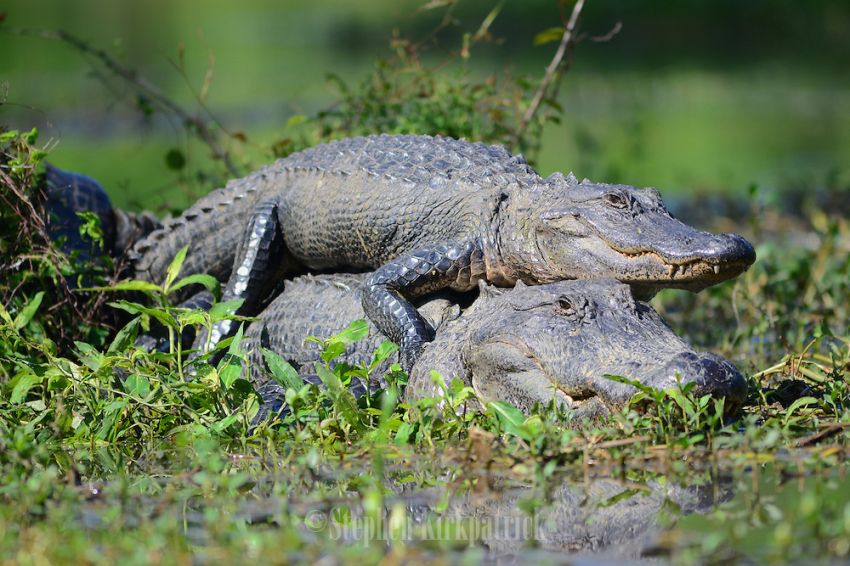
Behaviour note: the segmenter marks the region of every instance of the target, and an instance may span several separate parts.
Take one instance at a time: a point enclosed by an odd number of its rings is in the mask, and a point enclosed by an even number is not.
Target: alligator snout
[[[672,381],[678,380],[684,385],[695,381],[696,385],[695,392],[697,396],[710,395],[715,398],[726,398],[726,412],[732,412],[742,405],[746,397],[747,387],[745,379],[733,364],[727,360],[713,353],[682,352],[670,361],[665,368],[666,378]]]
[[[705,260],[711,263],[725,264],[725,263],[750,265],[755,261],[756,257],[755,251],[752,245],[744,238],[736,234],[721,234],[714,237],[712,243],[705,251]]]
[[[718,266],[749,266],[755,261],[756,255],[753,246],[744,238],[736,234],[721,234],[699,233],[698,234],[685,236],[678,240],[674,238],[659,245],[659,255],[672,264],[685,264],[693,262],[701,262]]]

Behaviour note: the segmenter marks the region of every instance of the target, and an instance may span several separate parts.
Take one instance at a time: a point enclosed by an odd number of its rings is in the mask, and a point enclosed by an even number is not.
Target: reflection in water
[[[634,483],[605,478],[582,482],[565,481],[548,491],[548,497],[540,491],[529,487],[517,487],[448,497],[445,489],[403,493],[386,501],[382,511],[375,513],[366,512],[359,499],[324,505],[303,506],[295,512],[303,514],[305,528],[320,537],[348,544],[365,543],[371,541],[395,541],[428,549],[464,549],[475,547],[483,549],[488,560],[528,559],[531,551],[535,559],[560,556],[564,553],[593,554],[595,559],[638,559],[654,550],[659,535],[682,515],[709,512],[716,504],[731,498],[731,480],[684,487],[664,482]],[[242,510],[249,523],[264,523],[278,515],[282,501],[265,500],[251,503]]]
[[[710,481],[706,472],[668,470],[668,477],[644,471],[625,470],[629,482],[602,476],[587,480],[549,480],[547,489],[517,485],[516,480],[493,480],[485,490],[483,477],[470,492],[461,474],[429,474],[439,487],[421,488],[379,479],[371,469],[353,468],[306,477],[293,469],[244,474],[235,470],[182,476],[155,474],[128,495],[126,482],[114,481],[86,486],[90,497],[75,506],[75,523],[92,532],[92,538],[117,529],[145,532],[154,524],[179,524],[177,531],[167,531],[200,553],[220,551],[233,538],[248,536],[261,548],[293,553],[286,557],[325,564],[350,563],[345,557],[373,557],[365,562],[376,562],[384,556],[429,562],[437,558],[448,563],[464,562],[605,564],[674,562],[679,563],[759,563],[796,561],[800,563],[850,556],[850,479],[836,447],[821,447],[817,461],[804,453],[768,464],[726,462],[718,479]]]

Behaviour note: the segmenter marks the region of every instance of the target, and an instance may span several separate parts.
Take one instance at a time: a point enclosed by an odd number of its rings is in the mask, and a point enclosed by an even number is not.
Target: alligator
[[[61,249],[67,253],[77,252],[83,259],[91,259],[92,242],[83,238],[79,232],[83,221],[76,213],[86,211],[96,213],[100,220],[100,227],[103,233],[105,251],[115,258],[123,256],[136,241],[162,226],[161,222],[150,212],[133,213],[114,208],[106,192],[100,183],[90,177],[77,173],[65,171],[48,164],[45,173],[46,207],[49,213],[48,230],[52,240],[61,242]]]
[[[703,233],[678,221],[669,214],[656,190],[578,180],[558,173],[542,179],[520,155],[511,155],[505,148],[440,137],[409,135],[378,135],[340,140],[295,153],[203,197],[181,215],[139,242],[134,248],[135,276],[160,282],[174,253],[190,245],[183,274],[206,272],[226,281],[224,299],[244,299],[238,314],[257,314],[265,298],[275,291],[283,277],[308,271],[374,270],[361,293],[365,315],[403,350],[402,365],[409,369],[435,332],[413,307],[411,300],[442,288],[470,291],[480,279],[505,288],[520,282],[537,285],[567,279],[611,277],[632,285],[642,299],[667,286],[695,291],[738,275],[756,260],[753,247],[740,235]],[[210,345],[236,330],[232,321],[222,321],[213,328]]]
[[[650,306],[635,299],[629,286],[609,279],[563,281],[535,286],[517,285],[508,291],[482,284],[479,295],[467,309],[450,296],[433,298],[420,305],[420,315],[437,328],[435,339],[424,347],[422,355],[412,367],[404,396],[407,401],[442,395],[444,384],[435,383],[430,371],[435,370],[447,380],[456,377],[476,392],[477,402],[506,401],[528,413],[536,403],[555,402],[579,417],[598,417],[625,405],[636,391],[635,386],[610,379],[605,375],[623,376],[659,389],[695,382],[695,394],[725,398],[725,408],[731,412],[741,405],[747,393],[746,381],[732,363],[713,353],[698,353],[672,331]],[[264,402],[260,420],[283,409],[283,389],[263,369],[262,347],[270,349],[292,363],[310,383],[321,383],[311,366],[321,358],[318,344],[303,339],[307,336],[327,337],[342,330],[347,322],[365,317],[360,297],[369,289],[370,274],[336,274],[299,277],[286,283],[285,289],[245,331],[243,347],[250,352],[252,379]],[[385,338],[373,327],[368,338],[350,345],[338,361],[368,364],[375,349]],[[371,383],[352,383],[355,396],[386,386],[377,376]],[[382,376],[398,358],[390,358],[372,374]]]

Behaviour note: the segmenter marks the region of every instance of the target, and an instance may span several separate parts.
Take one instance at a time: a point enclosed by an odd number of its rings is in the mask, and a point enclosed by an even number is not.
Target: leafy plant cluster
[[[335,75],[329,75],[328,79],[335,90],[335,103],[311,116],[295,115],[287,123],[288,134],[272,144],[272,152],[279,157],[318,143],[346,137],[380,133],[441,135],[503,145],[517,152],[523,152],[533,161],[539,149],[541,131],[545,123],[560,123],[562,109],[557,101],[557,83],[548,88],[537,78],[515,75],[508,69],[488,76],[473,72],[469,63],[476,46],[499,42],[490,30],[500,13],[503,3],[499,3],[485,15],[477,29],[457,32],[456,49],[440,49],[438,39],[458,30],[459,23],[454,14],[461,1],[427,2],[420,10],[446,10],[438,26],[418,40],[405,37],[396,29],[390,44],[392,55],[377,60],[372,73],[354,85]],[[560,41],[565,28],[561,25],[540,32],[534,39],[535,46]],[[540,107],[529,110],[537,90],[543,88]],[[558,80],[566,69],[558,67]]]
[[[69,256],[60,251],[61,242],[52,240],[48,227],[51,218],[47,211],[47,194],[40,168],[48,149],[37,145],[38,133],[36,129],[26,132],[0,130],[0,258],[0,300],[18,329],[31,324],[33,333],[48,349],[64,348],[80,337],[99,345],[106,336],[110,319],[103,305],[103,297],[99,295],[75,293],[73,289],[85,281],[106,283],[113,270],[113,264],[103,251],[97,220],[92,213],[87,215],[80,229],[87,235],[96,253],[90,255],[76,253]],[[42,303],[46,306],[39,317],[32,317]]]

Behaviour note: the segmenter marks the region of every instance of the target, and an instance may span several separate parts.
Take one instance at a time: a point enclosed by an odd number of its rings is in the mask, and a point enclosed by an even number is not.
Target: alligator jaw
[[[586,263],[594,260],[605,267],[597,269],[596,274],[606,269],[616,273],[615,277],[625,283],[659,287],[675,287],[696,291],[740,275],[756,260],[755,250],[747,240],[736,234],[715,234],[698,230],[671,217],[663,208],[652,210],[647,206],[630,216],[606,214],[588,206],[572,217],[573,222],[584,227],[584,237],[573,237],[573,244],[582,247]]]
[[[699,258],[669,259],[654,251],[627,252],[618,250],[614,246],[610,247],[620,258],[622,276],[618,279],[639,288],[671,287],[697,291],[735,277],[747,270],[754,258],[744,254],[741,259],[719,263]]]

